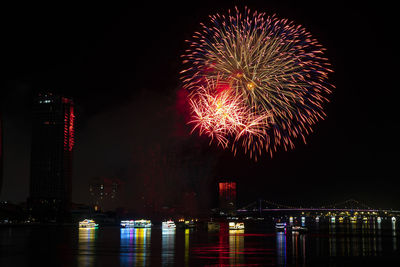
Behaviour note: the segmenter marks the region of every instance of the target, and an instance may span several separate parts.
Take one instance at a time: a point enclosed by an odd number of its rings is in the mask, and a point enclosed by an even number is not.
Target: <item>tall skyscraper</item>
[[[219,207],[221,215],[235,215],[236,213],[236,182],[228,181],[222,181],[218,183],[219,187]]]
[[[71,202],[71,185],[72,163],[72,156],[74,144],[74,104],[72,99],[50,93],[41,93],[34,99],[33,110],[32,135],[31,160],[30,195],[28,201],[29,206],[32,216],[40,220],[66,220]]]

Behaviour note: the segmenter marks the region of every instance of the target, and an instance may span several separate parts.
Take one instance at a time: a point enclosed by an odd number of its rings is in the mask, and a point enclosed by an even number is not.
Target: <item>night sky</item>
[[[316,206],[355,198],[373,207],[400,208],[399,189],[394,185],[398,172],[399,127],[396,94],[398,87],[395,63],[398,49],[395,7],[379,2],[361,1],[341,4],[334,1],[325,4],[281,1],[200,1],[196,4],[188,0],[186,4],[146,1],[147,5],[133,3],[127,7],[110,4],[39,4],[2,6],[2,58],[3,71],[0,96],[4,127],[4,180],[0,199],[21,202],[27,199],[29,187],[29,178],[32,98],[37,92],[45,90],[73,97],[76,105],[76,144],[74,154],[73,189],[73,203],[88,203],[88,181],[95,176],[115,177],[124,181],[121,205],[133,207],[139,197],[155,198],[160,205],[178,205],[184,201],[184,195],[196,194],[197,206],[202,208],[215,207],[216,184],[217,179],[232,179],[238,182],[238,200],[240,204],[250,203],[259,197],[291,205]],[[180,57],[186,47],[186,41],[211,14],[226,12],[236,5],[266,12],[302,25],[325,47],[334,71],[329,80],[336,87],[326,107],[327,118],[314,127],[314,133],[308,136],[306,145],[297,139],[295,150],[276,152],[272,159],[266,155],[256,162],[240,152],[235,158],[229,149],[225,151],[215,145],[208,146],[208,139],[190,134],[190,128],[186,123],[188,110],[182,109],[179,72],[182,68]]]

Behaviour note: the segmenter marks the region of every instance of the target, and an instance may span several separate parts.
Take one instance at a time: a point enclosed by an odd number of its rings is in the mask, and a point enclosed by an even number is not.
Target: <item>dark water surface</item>
[[[121,229],[117,227],[102,227],[90,230],[73,227],[51,226],[40,226],[0,227],[0,266],[143,266],[284,266],[400,266],[399,235],[391,221],[381,223],[333,224],[310,225],[308,233],[276,232],[273,228],[258,224],[246,224],[246,229],[231,231],[223,227],[218,231],[210,232],[203,228],[191,229],[177,229],[173,231],[164,231],[157,227],[150,229]]]

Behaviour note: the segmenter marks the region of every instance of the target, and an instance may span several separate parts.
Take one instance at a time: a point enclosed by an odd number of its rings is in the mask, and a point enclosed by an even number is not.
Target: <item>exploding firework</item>
[[[192,108],[193,118],[191,122],[195,124],[192,132],[198,127],[200,134],[205,133],[211,137],[211,141],[215,139],[224,147],[229,146],[229,137],[233,136],[237,139],[243,136],[255,136],[259,138],[263,138],[265,123],[269,117],[268,113],[262,114],[255,114],[250,111],[248,106],[243,101],[241,95],[235,95],[229,90],[220,90],[217,88],[221,87],[221,82],[218,78],[217,80],[208,80],[204,86],[200,86],[190,98],[190,104]]]
[[[329,88],[333,86],[328,83],[328,73],[332,71],[327,59],[323,55],[325,49],[301,26],[297,26],[292,22],[262,13],[252,12],[247,7],[242,15],[237,8],[234,14],[210,16],[210,25],[201,24],[202,30],[195,33],[188,49],[182,57],[186,69],[181,72],[184,87],[190,91],[189,99],[192,110],[194,129],[199,129],[200,134],[206,134],[225,148],[231,146],[236,153],[238,143],[255,158],[265,150],[271,154],[281,145],[286,150],[294,147],[293,139],[300,137],[305,141],[305,136],[312,131],[312,125],[326,116],[321,105],[329,100],[325,97],[331,92]]]

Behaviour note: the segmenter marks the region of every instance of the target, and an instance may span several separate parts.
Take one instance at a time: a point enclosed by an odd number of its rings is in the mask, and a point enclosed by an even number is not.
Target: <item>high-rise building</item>
[[[30,210],[33,217],[42,220],[66,220],[71,202],[71,185],[72,163],[72,156],[74,144],[74,104],[72,99],[50,93],[41,93],[34,99],[33,110],[31,158],[30,195],[28,201]]]
[[[96,177],[91,180],[89,186],[89,192],[91,197],[91,201],[93,206],[96,211],[101,210],[107,210],[114,209],[118,206],[119,202],[119,197],[122,183],[119,179],[115,178]]]
[[[219,189],[219,206],[220,214],[223,215],[235,215],[236,213],[236,182],[228,181],[222,181],[218,183]]]

